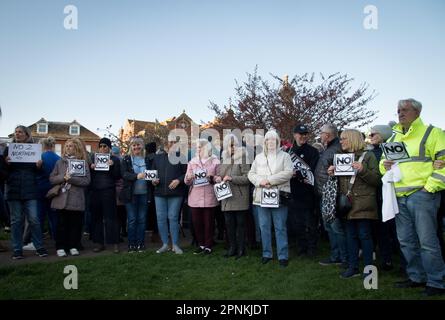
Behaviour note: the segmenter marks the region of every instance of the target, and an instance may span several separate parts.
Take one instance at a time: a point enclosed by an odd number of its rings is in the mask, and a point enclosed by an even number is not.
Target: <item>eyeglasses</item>
[[[104,148],[108,147],[108,145],[102,144],[98,146],[100,147],[98,148]]]
[[[377,133],[370,133],[369,136],[370,137],[372,138],[373,137],[379,134]]]

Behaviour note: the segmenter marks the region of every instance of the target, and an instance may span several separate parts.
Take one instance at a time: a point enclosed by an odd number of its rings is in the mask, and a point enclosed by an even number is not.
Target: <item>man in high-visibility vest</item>
[[[445,265],[442,258],[437,233],[437,214],[440,202],[440,191],[445,189],[445,168],[439,169],[433,168],[433,161],[440,159],[445,159],[445,135],[442,130],[424,124],[420,117],[422,104],[414,99],[400,100],[398,106],[399,123],[393,127],[394,134],[387,142],[404,142],[410,158],[397,161],[403,178],[398,182],[394,183],[399,209],[399,213],[395,217],[398,237],[403,254],[407,262],[407,270],[408,280],[396,283],[396,287],[403,288],[425,287],[424,295],[429,296],[445,294],[445,284],[443,278],[445,274]],[[382,174],[391,169],[395,162],[388,160],[383,157],[380,163],[380,170]]]

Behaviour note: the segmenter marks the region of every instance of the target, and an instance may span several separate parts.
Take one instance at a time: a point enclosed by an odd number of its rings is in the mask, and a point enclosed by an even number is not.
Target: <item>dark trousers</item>
[[[216,225],[217,233],[217,239],[220,240],[224,240],[225,228],[225,216],[221,209],[221,206],[217,206],[214,211]]]
[[[119,225],[118,229],[120,233],[120,235],[125,236],[127,235],[127,214],[125,205],[117,205],[117,213]]]
[[[68,250],[74,248],[78,249],[78,245],[80,244],[82,228],[82,224],[83,216],[84,212],[80,211],[59,210],[57,211],[58,215],[56,237],[56,250],[63,249]]]
[[[117,244],[119,241],[118,222],[116,204],[116,197],[115,188],[109,188],[111,189],[95,190],[91,199],[91,223],[92,239],[94,243],[103,244]]]
[[[195,235],[198,245],[207,248],[213,248],[214,224],[214,212],[215,208],[195,208],[191,207],[193,225],[194,227]]]
[[[296,206],[292,201],[289,207],[288,222],[289,237],[297,240],[298,250],[300,252],[309,252],[307,251],[315,252],[317,248],[318,234],[318,218],[317,214],[313,208],[304,208]]]
[[[245,231],[246,211],[225,211],[224,214],[226,226],[227,235],[229,246],[228,254],[233,255],[237,254],[239,255],[243,255],[245,251]]]

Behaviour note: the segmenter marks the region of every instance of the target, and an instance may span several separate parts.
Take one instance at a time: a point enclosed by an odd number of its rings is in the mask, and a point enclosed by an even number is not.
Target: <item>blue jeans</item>
[[[287,222],[288,208],[285,206],[277,208],[266,208],[257,206],[258,210],[259,222],[261,233],[261,237],[263,250],[262,257],[273,258],[271,226],[272,228],[272,219],[274,225],[278,259],[281,260],[283,259],[288,260],[288,247],[287,226]]]
[[[437,213],[440,202],[440,194],[418,191],[408,196],[398,198],[399,213],[395,218],[396,222],[397,234],[402,252],[407,262],[406,272],[411,280],[417,282],[427,282],[428,286],[439,288],[445,288],[443,278],[445,275],[445,266],[442,257],[437,234]]]
[[[8,201],[11,217],[11,226],[12,244],[14,252],[22,252],[23,242],[24,218],[26,214],[31,230],[31,235],[32,241],[34,245],[37,250],[43,248],[42,233],[40,223],[38,216],[38,200],[12,200]]]
[[[140,195],[133,195],[132,201],[126,204],[127,214],[128,241],[128,246],[135,246],[144,245],[145,241],[146,218],[148,209],[148,194],[142,194]]]
[[[359,269],[359,244],[361,244],[363,255],[364,264],[365,266],[373,264],[373,242],[371,234],[371,220],[365,219],[351,219],[346,222],[347,247],[348,251],[348,264],[350,268]]]
[[[155,196],[155,200],[157,221],[159,233],[163,244],[168,244],[169,227],[170,225],[170,233],[172,240],[172,245],[178,245],[179,231],[179,215],[181,207],[183,201],[183,197],[179,196],[175,197],[167,197]]]
[[[330,245],[330,261],[336,261],[347,262],[348,260],[347,248],[346,233],[345,228],[346,230],[345,222],[341,219],[336,218],[333,222],[327,223],[323,218],[324,228],[328,234]]]

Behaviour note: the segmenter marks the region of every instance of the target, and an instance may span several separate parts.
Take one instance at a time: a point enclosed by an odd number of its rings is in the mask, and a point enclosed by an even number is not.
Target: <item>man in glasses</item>
[[[320,201],[322,197],[324,183],[325,185],[329,177],[327,171],[327,170],[333,163],[333,158],[336,153],[342,153],[340,142],[338,136],[338,131],[335,125],[329,123],[322,126],[320,135],[322,144],[325,146],[325,150],[321,154],[315,170],[315,180],[316,188]],[[329,237],[331,253],[329,257],[320,261],[320,265],[338,265],[342,264],[347,267],[347,252],[346,243],[345,222],[337,218],[329,223],[323,219],[324,227]]]
[[[420,118],[422,104],[414,99],[399,100],[398,107],[398,113],[399,123],[393,127],[394,134],[387,142],[404,142],[409,152],[411,158],[396,162],[383,158],[380,162],[380,170],[383,175],[395,165],[400,168],[402,179],[394,184],[399,210],[395,217],[397,234],[403,254],[407,262],[407,268],[408,280],[396,283],[396,287],[403,288],[426,287],[424,292],[426,296],[445,295],[445,284],[443,278],[445,271],[445,266],[442,257],[437,234],[437,214],[440,202],[440,191],[445,190],[445,168],[435,168],[432,163],[436,160],[445,160],[445,136],[443,131],[432,126],[425,125]]]

